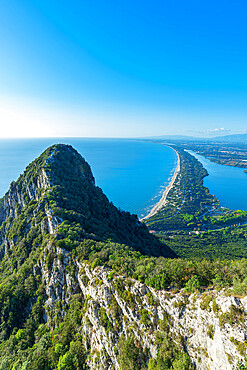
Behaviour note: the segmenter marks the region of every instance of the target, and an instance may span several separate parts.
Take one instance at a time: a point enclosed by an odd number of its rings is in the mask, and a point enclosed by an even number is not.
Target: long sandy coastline
[[[166,188],[162,195],[161,199],[159,201],[151,210],[148,214],[147,216],[146,216],[139,220],[141,221],[147,219],[151,217],[159,211],[165,204],[167,196],[169,192],[173,186],[178,174],[180,171],[180,158],[178,153],[173,147],[169,146],[172,149],[176,152],[178,159],[177,165],[175,171],[171,180],[169,184]],[[168,146],[167,144],[166,146]]]

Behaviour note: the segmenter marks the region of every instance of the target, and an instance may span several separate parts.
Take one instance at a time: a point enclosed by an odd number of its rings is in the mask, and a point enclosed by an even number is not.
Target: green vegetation
[[[214,337],[215,330],[213,325],[210,325],[208,329],[207,335],[208,335],[210,339],[213,339]]]
[[[82,252],[79,248],[76,253],[84,262],[87,258],[91,264],[96,259],[102,265],[106,265],[119,274],[136,279],[144,283],[157,289],[167,289],[172,286],[174,288],[180,289],[185,287],[188,292],[194,291],[202,286],[206,287],[213,286],[218,289],[225,287],[233,287],[233,290],[240,285],[242,294],[247,294],[246,276],[247,272],[247,259],[222,261],[218,259],[211,261],[207,259],[195,259],[191,260],[183,259],[167,259],[163,257],[158,258],[154,257],[143,256],[140,252],[132,251],[127,246],[111,243],[106,244],[97,242],[94,246],[93,250],[90,248],[87,253],[84,247]],[[114,284],[119,285],[118,289],[121,293],[121,280],[115,280]]]
[[[241,307],[237,307],[233,305],[231,305],[228,311],[227,311],[219,316],[219,324],[222,328],[226,323],[230,323],[228,324],[232,325],[236,323],[239,325],[244,324],[246,318],[246,314],[242,308]]]
[[[136,345],[133,337],[129,337],[125,338],[126,337],[122,336],[119,341],[118,346],[120,348],[118,356],[118,359],[121,369],[132,370],[146,369],[146,365],[147,358],[145,358],[145,356],[144,352],[140,349],[140,345],[138,346]]]
[[[177,255],[183,258],[198,259],[206,258],[212,260],[219,258],[223,260],[247,258],[247,226],[245,226],[232,228],[231,227],[216,231],[200,231],[192,232],[188,231],[172,232],[167,232],[164,234],[156,234],[162,241],[177,253]]]
[[[169,325],[169,316],[165,315],[163,320],[160,323],[160,331],[157,333],[155,341],[158,351],[156,359],[150,359],[148,365],[148,370],[176,369],[177,370],[190,370],[194,369],[194,368],[188,355],[185,350],[184,342],[180,336],[176,336],[170,332]]]
[[[79,317],[75,318],[75,313],[80,314],[80,297],[74,297],[72,301],[69,309],[67,309],[64,321],[53,330],[51,331],[41,318],[43,314],[43,307],[39,303],[39,309],[36,302],[28,319],[22,329],[15,328],[9,338],[2,342],[0,346],[1,351],[0,364],[0,369],[52,369],[86,369],[85,359],[86,351],[82,344],[81,337],[77,332],[77,328]]]
[[[95,187],[90,167],[71,147],[61,145],[51,147],[27,168],[23,176],[13,183],[5,199],[9,199],[9,206],[4,208],[3,200],[0,201],[0,354],[0,370],[27,369],[35,370],[72,369],[88,369],[90,361],[98,369],[102,358],[111,363],[107,351],[91,352],[87,331],[83,332],[83,324],[91,331],[92,325],[88,312],[90,308],[98,313],[99,324],[106,335],[115,339],[114,352],[122,369],[193,369],[182,338],[170,331],[171,322],[168,314],[164,312],[164,321],[157,320],[157,303],[154,296],[150,291],[143,294],[151,309],[144,306],[142,297],[134,294],[132,289],[133,278],[154,288],[175,291],[184,288],[184,299],[175,306],[182,312],[188,302],[188,295],[211,286],[217,289],[227,288],[228,292],[240,295],[247,294],[247,265],[246,244],[247,233],[246,228],[227,228],[220,231],[204,232],[189,234],[187,227],[200,217],[207,208],[218,202],[202,185],[202,179],[205,174],[188,156],[183,165],[187,168],[186,176],[200,176],[193,183],[189,180],[191,186],[179,213],[170,224],[152,219],[152,229],[156,224],[170,227],[175,222],[181,222],[187,229],[174,232],[160,233],[159,239],[149,233],[146,226],[140,223],[136,217],[113,206],[99,188]],[[110,298],[108,311],[89,296],[84,297],[78,288],[72,285],[67,289],[68,280],[49,286],[46,279],[52,280],[62,265],[72,282],[78,278],[78,268],[76,261],[84,264],[80,271],[81,283],[86,287],[90,280],[85,274],[86,267],[90,270],[103,266],[109,273],[107,279],[111,284],[111,288],[138,317],[141,323],[141,330],[155,334],[157,358],[150,358],[150,354],[143,342],[138,342],[134,336],[135,322],[126,329],[126,335],[122,335],[125,319],[117,299]],[[223,314],[210,294],[206,293],[200,305],[202,310],[212,310],[224,327],[227,323],[244,322],[245,314],[241,308],[231,307],[229,312]],[[95,277],[92,285],[100,290],[102,281]],[[50,296],[56,296],[49,305],[46,301],[49,288]],[[211,339],[214,334],[214,327],[209,327],[207,333]],[[227,216],[221,214],[219,222],[228,223]],[[174,212],[173,205],[165,211]],[[196,202],[191,204],[188,195]],[[184,258],[173,258],[176,254]],[[230,218],[237,216],[231,213]],[[241,351],[242,347],[236,343]]]

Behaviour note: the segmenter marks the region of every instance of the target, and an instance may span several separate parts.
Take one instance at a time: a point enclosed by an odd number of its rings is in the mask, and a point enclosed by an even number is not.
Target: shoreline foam
[[[178,159],[177,165],[175,169],[174,173],[170,182],[163,193],[161,198],[154,206],[148,214],[148,215],[140,219],[140,221],[142,221],[151,217],[155,214],[165,205],[167,196],[169,192],[173,186],[178,174],[180,171],[180,158],[178,153],[173,147],[169,146],[171,148],[176,152]],[[168,146],[167,144],[166,146]]]

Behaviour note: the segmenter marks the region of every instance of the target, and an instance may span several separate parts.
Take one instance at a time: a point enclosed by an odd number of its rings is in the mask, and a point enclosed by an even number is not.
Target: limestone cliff
[[[182,290],[178,292],[171,290],[156,290],[136,280],[113,273],[108,267],[97,267],[92,269],[88,263],[79,263],[76,259],[72,259],[75,268],[73,276],[66,272],[68,257],[64,251],[58,249],[55,253],[56,256],[64,254],[63,262],[55,256],[50,271],[45,267],[45,263],[41,261],[42,278],[46,289],[47,298],[46,303],[47,318],[50,326],[56,313],[56,302],[61,300],[65,303],[71,294],[80,294],[83,304],[83,316],[79,329],[84,339],[86,348],[91,352],[86,364],[92,369],[121,369],[118,359],[120,349],[118,344],[121,337],[133,336],[136,342],[143,352],[148,354],[148,359],[156,359],[159,352],[157,337],[166,325],[166,333],[191,357],[192,366],[199,370],[210,369],[214,370],[223,369],[236,369],[240,363],[244,361],[247,346],[246,342],[247,298],[238,298],[227,295],[225,291],[207,290],[201,293],[197,292],[189,295]]]

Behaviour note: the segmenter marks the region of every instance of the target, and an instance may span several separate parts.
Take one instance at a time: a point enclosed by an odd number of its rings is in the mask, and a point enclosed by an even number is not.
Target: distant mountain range
[[[235,134],[223,136],[217,137],[212,138],[211,141],[218,142],[230,142],[235,143],[239,142],[240,143],[246,143],[247,141],[247,133],[243,133],[245,134]]]
[[[219,136],[210,138],[205,138],[197,137],[182,135],[164,135],[160,136],[146,137],[145,139],[159,140],[180,141],[186,141],[215,142],[237,143],[247,143],[247,133],[243,133],[245,134],[235,134],[223,136]]]

